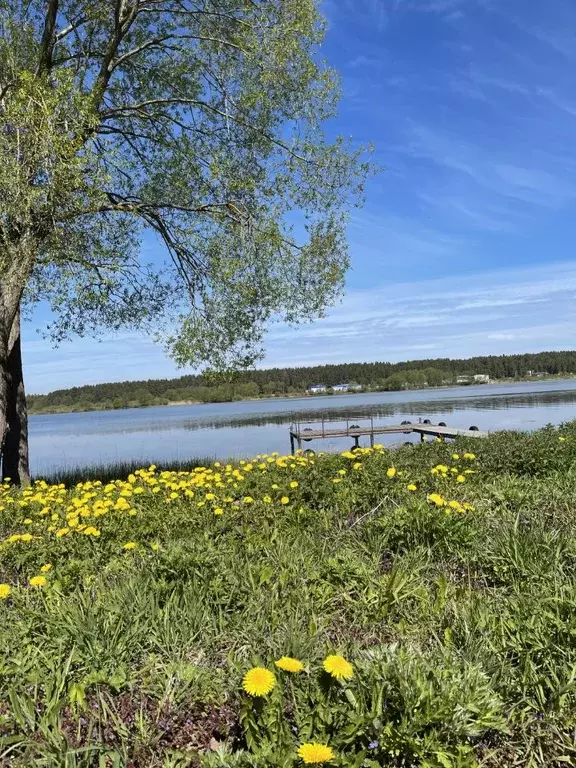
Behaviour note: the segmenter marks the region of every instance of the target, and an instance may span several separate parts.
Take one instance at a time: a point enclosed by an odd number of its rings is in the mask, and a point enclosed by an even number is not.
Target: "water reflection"
[[[185,430],[236,428],[251,426],[287,425],[295,422],[341,422],[347,419],[351,421],[368,418],[381,419],[396,416],[422,416],[434,414],[444,414],[472,410],[494,411],[541,406],[562,406],[576,404],[576,390],[475,397],[467,397],[438,400],[411,401],[389,404],[380,403],[361,406],[356,404],[343,407],[336,407],[328,409],[288,410],[278,413],[253,414],[248,416],[237,416],[233,418],[195,419],[184,420],[180,425]],[[166,424],[159,424],[158,429],[166,429]]]

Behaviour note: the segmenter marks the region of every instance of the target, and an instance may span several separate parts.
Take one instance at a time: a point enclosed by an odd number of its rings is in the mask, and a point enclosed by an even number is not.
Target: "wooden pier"
[[[326,426],[326,422],[322,421],[320,426],[315,427],[298,423],[292,424],[290,431],[291,453],[295,454],[296,444],[301,451],[302,444],[319,439],[342,438],[350,437],[354,440],[354,447],[359,447],[359,439],[363,436],[369,437],[371,446],[374,446],[376,436],[390,434],[419,434],[422,442],[429,436],[436,437],[442,439],[454,439],[460,437],[483,438],[488,437],[488,432],[479,430],[476,426],[472,426],[468,429],[451,428],[442,422],[436,426],[428,420],[412,424],[409,420],[397,425],[381,424],[375,424],[372,417],[366,425],[351,423],[352,419],[347,419],[345,426],[336,427]]]

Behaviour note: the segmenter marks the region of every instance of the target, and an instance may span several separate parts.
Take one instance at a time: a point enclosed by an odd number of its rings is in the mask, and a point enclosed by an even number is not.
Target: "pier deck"
[[[371,445],[374,445],[374,438],[379,435],[394,434],[419,434],[422,441],[428,436],[438,437],[442,439],[454,439],[460,437],[485,438],[489,432],[478,430],[475,426],[468,429],[451,428],[443,424],[436,425],[429,423],[408,423],[391,425],[387,424],[374,424],[372,419],[368,425],[350,424],[350,419],[346,421],[346,426],[336,427],[327,427],[324,421],[319,429],[299,424],[293,424],[290,429],[290,437],[292,453],[295,453],[295,444],[299,449],[303,448],[301,443],[319,439],[342,438],[349,437],[355,440],[356,446],[359,446],[359,438],[363,436],[369,437]]]

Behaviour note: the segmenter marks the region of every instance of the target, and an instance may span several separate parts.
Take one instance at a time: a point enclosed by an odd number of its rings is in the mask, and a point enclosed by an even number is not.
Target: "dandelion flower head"
[[[297,673],[303,671],[304,667],[303,663],[299,660],[291,657],[283,656],[274,663],[276,667],[285,671],[293,673]]]
[[[272,691],[276,683],[276,679],[273,673],[268,669],[261,667],[254,667],[247,672],[243,680],[243,688],[250,696],[265,696]]]
[[[346,660],[342,655],[328,655],[323,663],[324,670],[333,677],[339,680],[350,680],[353,676],[353,667],[351,663]]]
[[[307,743],[300,746],[297,752],[298,755],[305,764],[320,764],[328,762],[334,759],[335,755],[332,749],[327,745],[315,743]]]

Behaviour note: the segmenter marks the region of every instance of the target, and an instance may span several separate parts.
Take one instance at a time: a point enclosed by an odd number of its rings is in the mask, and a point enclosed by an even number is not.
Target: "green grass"
[[[531,434],[507,433],[454,445],[435,443],[360,456],[357,460],[340,456],[318,457],[314,464],[287,458],[265,470],[243,466],[240,480],[221,469],[223,489],[213,477],[199,487],[195,474],[130,478],[110,491],[92,483],[69,491],[59,506],[51,489],[38,487],[26,496],[11,490],[0,495],[0,541],[27,530],[39,538],[0,546],[0,581],[13,587],[9,597],[0,601],[0,766],[182,768],[186,766],[298,766],[297,746],[306,740],[329,744],[335,753],[331,766],[450,768],[565,767],[576,763],[576,423]],[[242,691],[242,675],[255,664],[275,671],[278,684],[265,699],[252,699]],[[48,525],[62,526],[75,497],[92,515],[80,518],[102,530],[99,538],[72,533],[58,538]],[[337,682],[322,671],[322,660],[331,653],[343,654],[354,666],[354,678]],[[273,661],[284,654],[303,660],[307,671],[293,676],[275,669]],[[95,502],[124,497],[129,508],[94,518]],[[53,564],[44,589],[28,588],[27,581],[45,562]],[[432,492],[461,505],[458,510],[429,501]],[[126,497],[120,493],[141,486],[143,493]],[[464,451],[474,451],[477,459],[463,459]],[[449,471],[430,473],[440,463]]]

